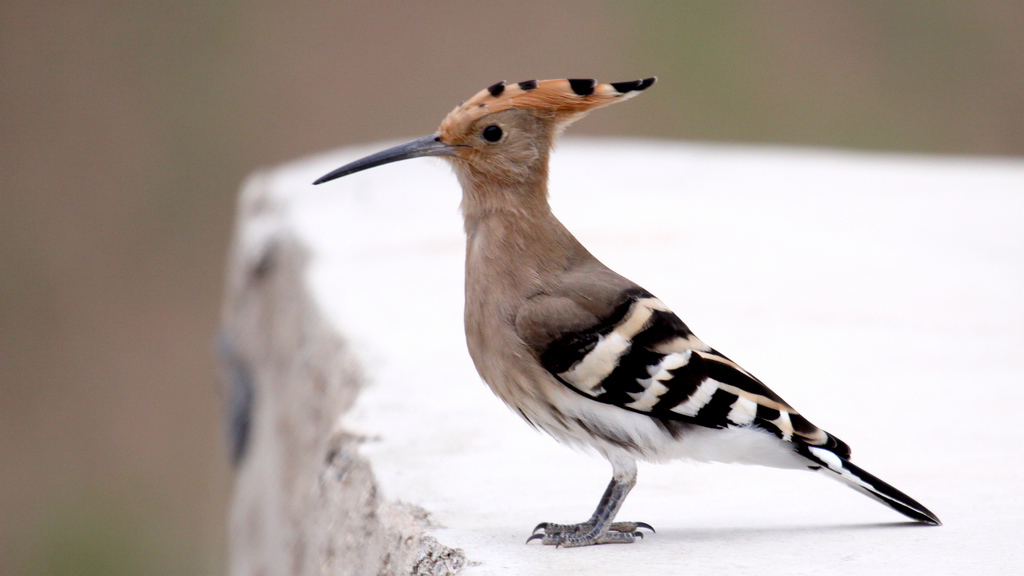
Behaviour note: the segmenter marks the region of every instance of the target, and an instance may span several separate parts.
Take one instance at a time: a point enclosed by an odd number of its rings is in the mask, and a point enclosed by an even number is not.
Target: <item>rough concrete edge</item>
[[[304,281],[311,254],[288,227],[286,203],[274,189],[272,172],[254,173],[242,187],[228,262],[220,347],[227,391],[228,430],[236,461],[235,489],[229,512],[229,575],[319,574],[440,576],[457,574],[467,563],[464,551],[444,546],[426,532],[430,525],[427,511],[380,497],[369,462],[358,454],[360,439],[338,428],[339,417],[353,405],[362,382],[357,360],[339,333],[320,312]]]

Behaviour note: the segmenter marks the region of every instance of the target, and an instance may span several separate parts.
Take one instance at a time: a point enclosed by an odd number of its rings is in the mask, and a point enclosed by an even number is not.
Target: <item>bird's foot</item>
[[[596,531],[594,523],[566,524],[559,524],[543,522],[535,527],[533,535],[527,539],[527,543],[535,539],[540,539],[542,544],[569,547],[611,543],[632,543],[638,538],[644,538],[638,528],[645,528],[655,532],[651,525],[641,522],[613,522],[602,532]],[[544,533],[535,533],[542,529]]]

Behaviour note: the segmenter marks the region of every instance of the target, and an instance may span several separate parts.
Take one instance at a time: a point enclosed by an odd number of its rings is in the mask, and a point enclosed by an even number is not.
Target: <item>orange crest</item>
[[[439,131],[443,135],[453,134],[485,115],[513,108],[529,109],[552,116],[557,124],[568,124],[593,109],[630,98],[654,84],[657,78],[653,77],[641,80],[601,84],[592,79],[559,79],[538,81],[534,80],[508,85],[504,82],[497,83],[481,91],[464,103],[456,107],[442,122]]]

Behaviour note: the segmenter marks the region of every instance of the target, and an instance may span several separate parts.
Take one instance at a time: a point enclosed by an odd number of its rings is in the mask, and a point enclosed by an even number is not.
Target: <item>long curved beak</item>
[[[378,166],[402,160],[426,156],[453,156],[458,146],[449,145],[441,142],[439,134],[435,133],[376,153],[338,168],[317,179],[312,184],[316,185],[357,172]]]

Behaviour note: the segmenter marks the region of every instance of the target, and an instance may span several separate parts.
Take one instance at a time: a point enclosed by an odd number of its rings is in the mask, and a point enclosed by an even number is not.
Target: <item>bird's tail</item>
[[[819,466],[822,470],[856,490],[873,498],[914,520],[928,524],[941,525],[940,521],[935,514],[916,501],[885,482],[865,471],[844,458],[827,449],[804,444],[798,447],[799,453]]]

